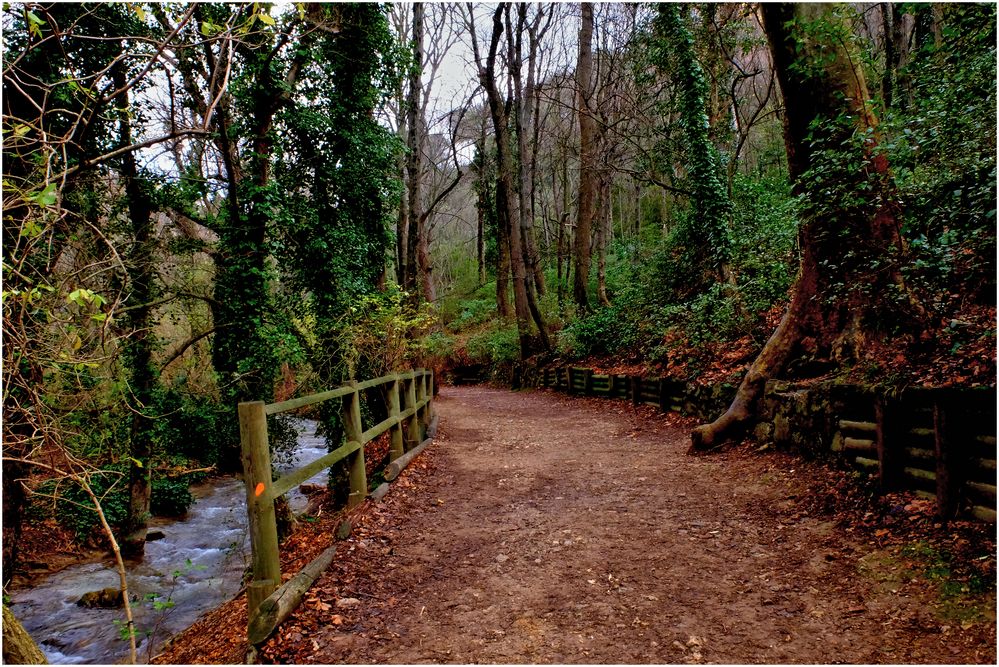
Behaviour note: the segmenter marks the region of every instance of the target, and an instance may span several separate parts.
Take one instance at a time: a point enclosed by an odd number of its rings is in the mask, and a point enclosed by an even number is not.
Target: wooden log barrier
[[[255,612],[250,613],[247,636],[250,644],[255,646],[264,643],[274,630],[297,608],[305,594],[315,581],[331,564],[335,554],[335,545],[329,547],[291,579],[257,605]]]
[[[385,469],[383,473],[384,478],[388,481],[392,481],[421,453],[432,443],[432,437],[428,437],[418,446],[412,449],[401,457],[391,462]],[[437,420],[435,416],[427,432],[436,431]]]

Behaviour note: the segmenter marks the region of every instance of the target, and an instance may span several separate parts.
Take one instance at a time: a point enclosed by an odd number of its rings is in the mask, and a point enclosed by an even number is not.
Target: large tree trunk
[[[604,175],[601,181],[599,189],[600,195],[599,199],[596,234],[598,239],[596,243],[598,256],[597,267],[597,295],[599,303],[603,306],[611,306],[607,291],[606,278],[606,252],[610,233],[612,205],[611,198],[611,180],[609,175]]]
[[[472,41],[479,67],[479,77],[487,96],[497,144],[497,179],[496,198],[499,222],[508,236],[510,266],[513,278],[514,312],[517,323],[522,359],[531,356],[532,349],[530,325],[532,317],[537,324],[542,342],[547,349],[547,334],[539,312],[529,298],[528,289],[528,274],[525,260],[522,231],[520,223],[520,204],[515,185],[514,146],[510,134],[510,119],[507,110],[512,106],[512,100],[505,100],[501,97],[496,80],[496,59],[499,42],[503,33],[503,16],[510,11],[510,3],[502,3],[494,12],[489,54],[483,65],[479,54],[477,42]],[[514,50],[513,42],[508,42],[508,55]],[[499,296],[499,274],[497,287]]]
[[[698,427],[692,434],[692,449],[708,448],[739,433],[754,416],[766,381],[784,370],[793,357],[804,356],[827,365],[847,363],[857,358],[873,328],[869,316],[875,313],[882,322],[918,304],[893,304],[884,300],[885,293],[906,293],[895,261],[901,249],[896,207],[892,202],[891,182],[885,157],[876,153],[876,120],[870,109],[868,91],[855,47],[847,40],[819,41],[809,37],[809,28],[820,21],[848,33],[849,28],[833,13],[831,4],[763,4],[760,10],[785,103],[784,132],[790,173],[796,194],[804,196],[800,232],[801,264],[789,307],[780,324],[749,369],[730,408],[713,423]]]
[[[406,104],[408,129],[406,170],[407,174],[407,210],[408,220],[406,281],[403,288],[414,293],[418,287],[422,289],[423,262],[419,256],[421,249],[426,250],[420,222],[422,209],[422,162],[423,120],[420,116],[422,87],[423,31],[424,5],[418,2],[413,4],[412,44],[414,61],[410,71]]]
[[[521,87],[521,45],[519,35],[516,41],[516,57],[511,66],[511,73],[514,78],[516,92],[515,117],[519,156],[518,165],[520,216],[526,264],[534,287],[538,294],[544,294],[545,288],[544,276],[540,262],[534,227],[534,199],[535,179],[534,164],[532,158],[534,151],[535,106],[537,102],[536,77],[540,22],[544,15],[540,5],[534,22],[528,26],[526,22],[528,4],[519,4],[518,9],[518,33],[522,35],[526,31],[528,38],[528,67],[526,83]]]
[[[153,308],[149,305],[154,299],[154,285],[152,201],[140,181],[134,153],[123,154],[122,170],[132,235],[132,246],[127,255],[128,297],[125,303],[128,307],[129,342],[125,349],[129,379],[129,399],[132,416],[130,435],[129,508],[121,544],[122,553],[130,557],[141,557],[144,551],[147,524],[150,513],[151,487],[151,459],[153,452],[153,420],[148,414],[157,383],[157,374],[153,366],[154,327]],[[120,145],[132,145],[131,124],[124,110],[119,125]],[[116,67],[114,79],[117,88],[124,90],[126,86],[126,73],[122,67]],[[128,93],[124,91],[118,98],[119,110],[129,109]]]
[[[575,232],[573,296],[579,308],[584,311],[589,309],[588,293],[591,247],[591,230],[596,207],[597,173],[597,141],[596,123],[590,103],[591,93],[593,15],[593,4],[583,2],[581,6],[581,26],[579,32],[576,79],[580,136],[580,158],[579,195],[577,209],[577,223]]]
[[[45,656],[38,646],[9,609],[5,603],[2,610],[2,656],[4,664],[48,664]]]

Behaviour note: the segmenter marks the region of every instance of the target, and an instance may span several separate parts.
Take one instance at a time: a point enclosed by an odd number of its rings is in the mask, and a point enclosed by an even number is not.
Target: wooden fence
[[[758,439],[812,454],[831,450],[857,467],[877,476],[883,491],[907,489],[936,502],[938,515],[945,520],[961,514],[996,523],[996,388],[910,388],[895,396],[864,386],[831,383],[799,386],[783,381],[769,381],[763,395],[760,422],[754,432]],[[709,388],[666,378],[594,373],[592,369],[577,367],[544,367],[525,374],[526,383],[579,395],[624,399],[709,420],[721,414],[733,398],[736,387],[726,383]]]
[[[868,401],[849,403],[838,417],[831,447],[858,467],[876,475],[883,491],[910,489],[922,497],[935,500],[938,516],[949,519],[962,512],[984,521],[996,522],[996,475],[995,392],[981,389],[956,390],[913,388],[893,397],[875,393]]]
[[[305,588],[327,567],[332,559],[332,547],[282,587],[276,517],[274,502],[283,494],[344,459],[348,460],[349,478],[349,508],[361,504],[368,492],[363,446],[391,428],[390,465],[385,478],[390,479],[397,475],[401,463],[409,461],[421,446],[421,427],[429,424],[432,416],[433,376],[431,371],[420,369],[407,373],[384,376],[309,396],[271,404],[258,401],[239,403],[238,410],[252,557],[252,579],[247,588],[248,634],[251,645],[260,643],[296,606]],[[272,475],[266,416],[293,410],[337,398],[343,400],[343,421],[347,443],[322,457],[275,479]],[[365,430],[361,418],[361,392],[377,388],[387,384],[387,418]]]

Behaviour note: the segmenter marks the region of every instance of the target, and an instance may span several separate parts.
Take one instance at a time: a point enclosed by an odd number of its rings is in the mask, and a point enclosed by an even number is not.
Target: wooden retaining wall
[[[909,490],[936,501],[938,515],[943,518],[972,517],[992,523],[996,521],[996,388],[910,388],[894,394],[859,385],[826,383],[808,384],[772,381],[767,384],[762,401],[760,420],[752,432],[756,439],[811,456],[833,455],[877,477],[882,491]],[[575,395],[623,399],[709,420],[726,410],[737,388],[729,383],[705,387],[666,378],[601,374],[582,367],[564,366],[525,370],[522,375],[524,385],[545,387]]]

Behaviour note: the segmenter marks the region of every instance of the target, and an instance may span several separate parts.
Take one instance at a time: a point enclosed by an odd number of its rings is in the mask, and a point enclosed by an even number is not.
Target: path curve
[[[325,663],[663,663],[940,662],[955,658],[937,627],[929,628],[918,600],[903,599],[859,574],[866,549],[831,522],[795,511],[793,497],[808,491],[787,461],[734,453],[695,458],[684,456],[688,431],[621,402],[570,398],[548,392],[514,392],[478,387],[444,388],[436,405],[441,417],[440,437],[415,469],[405,472],[384,502],[367,515],[280,640],[295,647],[295,661]],[[964,644],[961,659],[977,657],[977,649]],[[994,656],[994,647],[981,646],[984,661]]]

